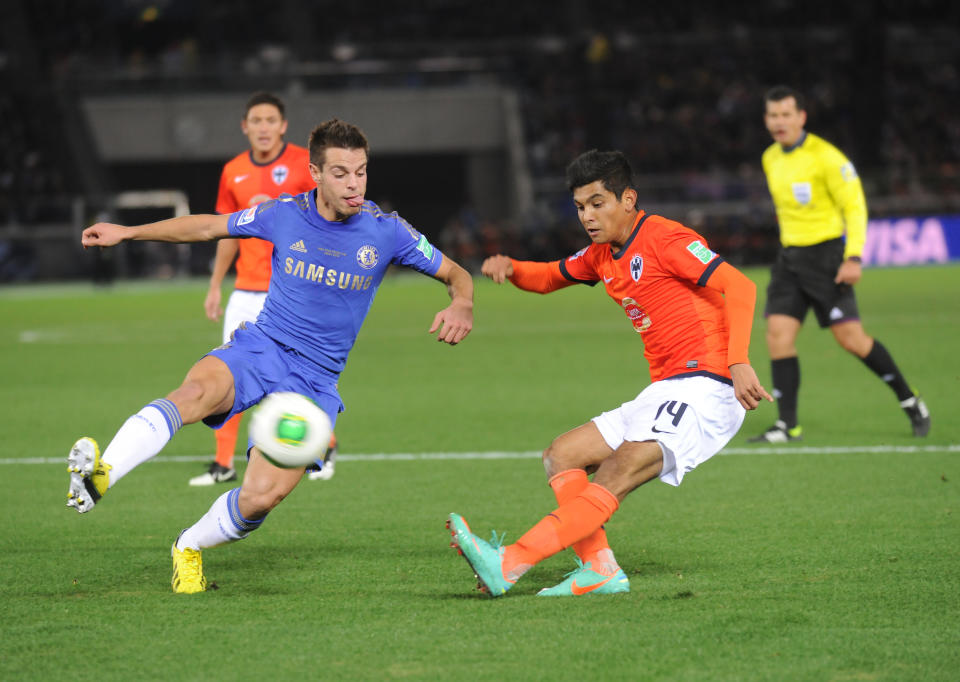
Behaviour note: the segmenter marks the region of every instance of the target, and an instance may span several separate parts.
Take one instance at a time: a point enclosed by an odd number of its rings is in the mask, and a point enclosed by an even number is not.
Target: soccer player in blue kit
[[[240,326],[230,342],[208,353],[189,370],[182,384],[165,397],[151,402],[125,422],[101,456],[97,442],[87,436],[76,441],[68,457],[70,479],[67,506],[88,512],[119,479],[158,453],[182,425],[201,421],[215,427],[259,402],[268,392],[293,391],[310,397],[335,421],[343,406],[335,384],[389,264],[405,265],[445,283],[452,303],[436,314],[429,330],[438,340],[455,346],[473,329],[473,283],[470,274],[435,248],[423,236],[395,213],[386,214],[366,199],[368,143],[360,128],[334,118],[316,127],[309,137],[309,169],[317,189],[294,196],[286,195],[234,214],[185,216],[134,227],[97,223],[82,232],[82,246],[110,247],[126,240],[181,242],[257,237],[273,242],[273,272],[265,305],[255,323]],[[206,590],[201,550],[242,539],[258,528],[266,516],[303,479],[304,469],[281,469],[271,464],[252,446],[242,485],[219,496],[203,517],[179,535],[172,547],[174,593],[194,593]]]

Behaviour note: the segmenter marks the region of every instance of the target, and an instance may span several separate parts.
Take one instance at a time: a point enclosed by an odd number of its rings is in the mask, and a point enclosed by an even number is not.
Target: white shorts
[[[615,449],[625,441],[657,441],[662,448],[664,462],[659,478],[670,485],[678,486],[684,475],[720,451],[738,431],[745,417],[745,410],[736,399],[733,386],[702,375],[654,382],[632,400],[611,411],[603,413],[593,419],[608,446]]]
[[[229,343],[232,332],[243,322],[252,322],[256,320],[263,306],[267,292],[243,290],[234,290],[230,296],[224,313],[223,344]]]

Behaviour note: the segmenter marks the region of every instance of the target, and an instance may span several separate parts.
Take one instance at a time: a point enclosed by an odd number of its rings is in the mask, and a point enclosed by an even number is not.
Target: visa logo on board
[[[873,220],[869,220],[862,260],[865,265],[907,265],[931,263],[947,263],[951,259],[943,224],[938,217]]]

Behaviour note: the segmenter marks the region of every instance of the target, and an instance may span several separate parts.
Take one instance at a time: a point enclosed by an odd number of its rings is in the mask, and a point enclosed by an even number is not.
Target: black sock
[[[879,341],[875,339],[871,350],[866,357],[860,359],[894,391],[899,401],[907,400],[914,395],[911,389],[888,351]]]
[[[786,423],[788,429],[797,426],[798,419],[797,415],[798,393],[800,382],[800,374],[798,356],[788,357],[771,361],[772,377],[774,396],[777,400],[779,418]]]

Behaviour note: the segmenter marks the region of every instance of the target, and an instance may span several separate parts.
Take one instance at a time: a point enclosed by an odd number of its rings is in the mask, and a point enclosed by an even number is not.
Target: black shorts
[[[840,322],[860,319],[853,287],[848,284],[838,284],[833,281],[843,260],[844,240],[839,238],[810,246],[782,248],[771,270],[771,277],[767,290],[765,316],[776,314],[787,315],[803,321],[810,307],[814,309],[820,327],[824,328]]]

